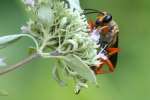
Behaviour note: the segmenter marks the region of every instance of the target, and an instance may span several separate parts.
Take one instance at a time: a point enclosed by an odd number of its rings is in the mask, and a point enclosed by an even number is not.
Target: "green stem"
[[[52,55],[49,53],[40,53],[41,57],[46,58],[57,58],[61,59],[63,57],[59,55],[60,54],[56,55]]]
[[[43,39],[43,42],[38,51],[41,53],[43,52],[43,50],[47,44],[48,38],[45,37],[45,39]]]
[[[40,57],[40,55],[36,53],[34,54],[33,54],[19,62],[15,64],[8,67],[2,68],[0,70],[0,75],[3,75],[16,69],[22,67],[22,65],[29,63],[31,61],[36,58]]]
[[[3,75],[16,69],[21,67],[26,64],[32,61],[33,59],[42,57],[43,58],[56,58],[60,59],[63,57],[59,55],[61,54],[56,51],[52,51],[54,52],[46,53],[40,53],[39,55],[39,52],[31,55],[24,59],[13,65],[7,66],[9,67],[1,68],[0,69],[0,75]]]
[[[21,35],[26,36],[32,39],[36,46],[37,51],[39,49],[39,45],[36,39],[32,36],[28,34],[23,34]]]

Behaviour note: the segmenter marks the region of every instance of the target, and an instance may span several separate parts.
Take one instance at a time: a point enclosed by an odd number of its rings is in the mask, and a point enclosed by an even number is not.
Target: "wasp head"
[[[102,26],[109,23],[112,19],[112,15],[106,12],[103,12],[99,13],[95,22],[96,27],[101,26]]]

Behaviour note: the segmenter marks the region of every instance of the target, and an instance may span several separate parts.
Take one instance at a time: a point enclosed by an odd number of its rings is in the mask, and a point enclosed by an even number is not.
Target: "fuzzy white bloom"
[[[26,25],[22,26],[21,28],[22,34],[17,34],[4,36],[0,37],[0,46],[5,44],[10,43],[19,38],[25,36],[31,38],[35,44],[36,47],[31,48],[40,56],[37,57],[48,58],[53,58],[56,60],[55,63],[57,67],[53,67],[53,73],[54,79],[59,82],[58,83],[62,84],[63,80],[64,79],[61,79],[60,75],[66,75],[70,76],[74,79],[76,84],[75,88],[75,92],[78,93],[83,88],[88,88],[87,81],[88,83],[88,81],[92,83],[97,84],[96,77],[94,73],[91,68],[91,66],[97,64],[98,62],[97,57],[105,59],[109,59],[103,53],[99,53],[97,56],[97,41],[99,41],[100,36],[99,34],[100,30],[96,30],[96,28],[89,36],[88,25],[87,20],[85,15],[83,15],[83,11],[80,7],[80,5],[79,0],[23,0],[31,15],[29,20]],[[0,66],[6,66],[6,63],[5,63],[3,58],[0,58]],[[29,59],[31,58],[27,58],[28,60],[21,64],[15,64],[16,68],[21,65],[23,65],[32,59]]]
[[[46,22],[50,24],[51,24],[54,18],[53,12],[51,8],[47,6],[41,6],[38,10],[38,18],[42,21],[46,23]]]
[[[97,52],[97,45],[95,41],[94,40],[98,41],[99,37],[98,35],[99,31],[93,31],[93,33],[91,33],[91,36],[89,35],[88,26],[87,20],[85,15],[83,15],[83,11],[80,7],[80,5],[79,0],[39,0],[37,1],[35,6],[35,2],[31,0],[26,0],[25,4],[29,5],[30,10],[32,15],[31,20],[26,24],[29,26],[22,26],[21,29],[22,31],[28,33],[26,32],[30,31],[29,34],[33,36],[37,41],[38,44],[39,42],[39,50],[37,50],[42,57],[50,57],[52,56],[48,54],[46,50],[52,49],[52,51],[57,51],[59,55],[63,59],[59,59],[62,61],[58,65],[58,66],[62,66],[63,65],[68,67],[67,73],[72,76],[72,72],[77,73],[75,78],[76,81],[78,81],[76,84],[76,89],[77,93],[80,89],[89,87],[88,86],[86,81],[88,81],[97,84],[95,75],[91,69],[90,70],[90,65],[94,65],[98,63],[97,58],[96,60]],[[55,80],[57,80],[61,85],[62,79],[59,78],[59,74],[56,70],[53,74],[54,77],[55,75]],[[75,64],[80,64],[78,65]]]
[[[66,0],[69,2],[71,9],[81,10],[79,0]]]

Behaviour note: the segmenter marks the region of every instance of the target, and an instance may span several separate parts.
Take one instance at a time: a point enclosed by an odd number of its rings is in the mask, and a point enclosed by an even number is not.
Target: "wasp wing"
[[[115,69],[117,63],[118,55],[118,53],[116,53],[114,54],[109,57],[109,59],[112,63]],[[112,47],[114,48],[118,48],[118,37],[117,35],[117,39],[115,43]]]

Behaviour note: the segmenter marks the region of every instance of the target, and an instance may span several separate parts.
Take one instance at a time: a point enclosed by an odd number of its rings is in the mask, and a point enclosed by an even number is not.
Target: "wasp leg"
[[[101,59],[101,64],[98,65],[97,67],[99,67],[95,70],[95,74],[103,74],[107,73],[112,72],[114,71],[114,67],[110,60],[109,59],[105,60]],[[108,65],[109,69],[109,71],[107,71],[103,70],[103,68],[104,64]]]
[[[120,51],[119,48],[108,48],[110,49],[106,51],[108,52],[108,57],[109,59],[112,63],[114,67],[116,67],[117,61],[118,52]]]
[[[92,33],[93,28],[94,30],[95,24],[91,19],[89,20],[88,21],[88,27]]]
[[[98,65],[97,67],[98,67],[95,71],[96,74],[101,74],[110,73],[114,71],[115,67],[112,63],[111,60],[107,59],[103,60],[105,59],[101,59],[101,64]],[[117,53],[121,50],[118,48],[108,48],[107,51],[109,56],[113,56],[112,55]],[[105,71],[102,69],[104,64],[106,64],[109,68],[109,70],[107,71]]]
[[[119,48],[108,48],[107,51],[108,51],[108,55],[111,56],[114,54],[118,53],[120,50]]]
[[[95,74],[104,74],[104,70],[102,68],[105,63],[103,62],[102,61],[100,65],[99,63],[96,67],[98,67],[94,70]]]

